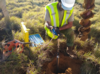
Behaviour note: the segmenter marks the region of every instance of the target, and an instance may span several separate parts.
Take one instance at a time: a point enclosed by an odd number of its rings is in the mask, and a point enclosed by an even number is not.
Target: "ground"
[[[44,70],[43,68],[43,70],[47,73],[45,74],[54,74],[55,73],[56,74],[58,71],[58,74],[63,74],[61,73],[66,74],[80,74],[81,73],[80,69],[82,64],[82,61],[78,59],[73,59],[67,56],[64,56],[63,53],[60,53],[59,62],[59,67],[57,71],[57,60],[56,55],[51,62],[48,62],[43,65]]]

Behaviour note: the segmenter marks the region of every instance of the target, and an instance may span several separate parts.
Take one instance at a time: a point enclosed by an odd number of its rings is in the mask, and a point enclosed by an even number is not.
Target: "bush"
[[[22,54],[19,54],[19,55],[15,53],[12,53],[8,59],[4,62],[1,64],[0,62],[0,68],[1,66],[0,73],[1,74],[21,74],[26,73],[26,71],[24,67],[27,66],[27,60],[28,60],[26,55]]]
[[[0,19],[2,19],[3,15],[0,11]]]
[[[15,17],[12,17],[10,18],[11,22],[12,29],[16,32],[16,31],[20,31],[21,29],[21,25],[20,27],[21,20],[19,18]]]

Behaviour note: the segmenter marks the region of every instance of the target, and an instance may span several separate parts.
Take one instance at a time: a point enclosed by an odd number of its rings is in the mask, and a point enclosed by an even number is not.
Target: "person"
[[[6,32],[4,33],[6,33],[5,38],[6,40],[9,41],[13,40],[13,38],[11,26],[9,14],[6,8],[6,0],[0,0],[0,7],[2,10],[4,16],[4,20],[5,24],[6,24],[4,29],[0,30],[0,32]],[[1,37],[1,36],[5,36],[1,33],[0,33],[0,38],[4,38],[5,37]]]
[[[73,26],[74,16],[73,10],[74,8],[73,7],[75,3],[75,0],[58,0],[58,2],[54,2],[47,5],[46,4],[45,10],[46,8],[45,19],[45,29],[48,36],[54,39],[56,39],[59,37],[56,35],[54,36],[52,32],[52,29],[56,29],[55,30],[58,34],[63,33],[67,39],[66,41],[67,49],[66,47],[66,52],[70,57],[75,58],[76,56],[72,50],[72,49],[74,42],[74,33],[72,29],[70,28]]]

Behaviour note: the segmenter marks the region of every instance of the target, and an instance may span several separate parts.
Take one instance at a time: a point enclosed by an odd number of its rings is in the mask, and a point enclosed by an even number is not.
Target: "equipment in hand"
[[[60,37],[60,32],[58,27],[53,27],[53,29],[51,31],[53,34],[58,36],[59,35]]]

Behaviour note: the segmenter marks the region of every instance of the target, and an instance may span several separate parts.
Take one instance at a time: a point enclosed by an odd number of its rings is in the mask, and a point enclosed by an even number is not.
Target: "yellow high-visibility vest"
[[[55,27],[60,27],[59,20],[59,16],[57,6],[58,2],[54,2],[54,3],[49,4],[45,7],[49,12],[50,17],[51,21],[51,25]],[[73,12],[73,7],[72,10],[68,11],[64,10],[64,14],[63,19],[61,25],[61,27],[67,24],[68,22],[69,17],[70,17]],[[48,29],[45,25],[46,34],[47,32],[48,36],[54,39],[57,39],[59,37],[57,35],[53,35],[53,33],[49,30],[51,29]]]

